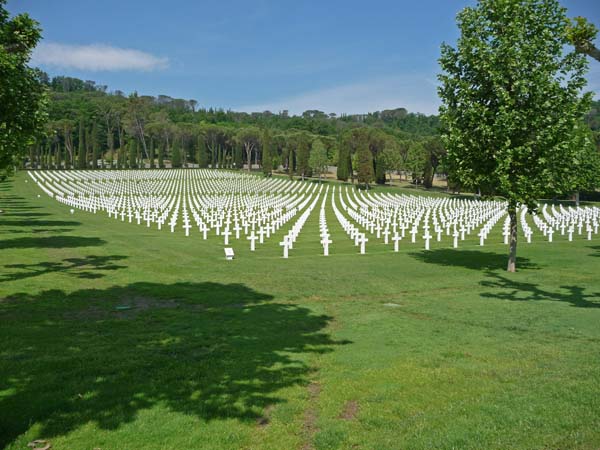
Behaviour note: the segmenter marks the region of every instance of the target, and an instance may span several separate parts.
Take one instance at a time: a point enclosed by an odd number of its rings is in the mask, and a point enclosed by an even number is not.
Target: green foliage
[[[262,157],[262,168],[263,172],[266,176],[270,176],[273,169],[272,144],[272,138],[269,130],[263,130],[262,135],[261,143]]]
[[[11,18],[5,8],[6,0],[0,0],[0,180],[10,175],[22,156],[26,154],[27,150],[42,133],[44,124],[47,118],[46,110],[47,100],[46,89],[41,80],[41,71],[27,67],[31,54],[41,37],[41,30],[38,23],[30,18],[27,14],[20,14]]]
[[[128,146],[129,155],[128,156],[128,168],[133,169],[138,168],[138,163],[137,159],[138,151],[138,144],[136,139],[130,139]]]
[[[561,174],[571,169],[577,153],[573,145],[575,125],[590,108],[591,94],[580,95],[586,83],[585,74],[588,65],[585,56],[576,52],[564,53],[570,41],[568,18],[556,0],[479,0],[475,7],[466,8],[457,16],[461,35],[455,49],[444,43],[440,62],[443,72],[439,77],[442,85],[439,89],[442,105],[440,110],[445,129],[442,137],[448,152],[449,167],[453,169],[453,177],[461,184],[487,195],[500,195],[507,199],[511,232],[508,271],[516,271],[517,208],[521,203],[535,211],[538,199],[545,195],[564,194],[572,187]]]
[[[480,0],[476,7],[464,9],[457,17],[461,35],[456,49],[444,44],[440,61],[443,71],[439,78],[442,83],[439,92],[443,102],[441,112],[445,128],[443,139],[456,176],[464,186],[505,197],[513,208],[518,204],[525,204],[533,209],[542,195],[564,193],[569,187],[562,185],[556,171],[568,170],[574,155],[571,144],[575,125],[589,108],[590,95],[579,96],[586,82],[584,75],[587,67],[585,56],[574,53],[564,55],[564,47],[568,43],[566,14],[556,0],[529,0],[521,2],[498,0]]]
[[[594,42],[598,32],[598,30],[595,25],[589,22],[583,17],[580,16],[575,18],[567,23],[567,36],[569,41],[575,48],[579,52],[591,56],[600,62],[600,50],[595,47]]]
[[[81,120],[79,124],[78,153],[78,168],[83,169],[87,168],[86,154],[85,135],[85,130],[83,121]]]
[[[181,168],[182,166],[182,156],[180,147],[178,143],[175,143],[172,148],[171,163],[171,167],[174,168]]]
[[[369,149],[367,141],[361,141],[357,147],[356,153],[357,165],[357,178],[358,182],[364,184],[368,187],[374,178],[373,157],[372,153]]]
[[[327,173],[328,164],[329,160],[328,159],[327,151],[323,143],[320,139],[315,139],[312,144],[312,147],[309,159],[309,165],[313,172],[317,174],[320,180],[323,173]]]
[[[159,145],[158,150],[158,168],[162,169],[165,168],[164,159],[164,147],[161,145]]]

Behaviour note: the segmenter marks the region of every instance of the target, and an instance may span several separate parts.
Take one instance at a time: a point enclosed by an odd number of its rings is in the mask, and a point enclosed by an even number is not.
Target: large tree
[[[510,249],[507,271],[516,271],[517,231],[517,210],[522,204],[534,211],[539,197],[550,192],[561,193],[566,189],[556,171],[568,170],[574,155],[572,142],[575,126],[589,107],[590,95],[580,95],[586,83],[584,76],[587,68],[586,57],[570,49],[566,11],[554,0],[479,0],[475,6],[466,8],[457,16],[461,35],[455,48],[443,43],[440,61],[443,72],[439,77],[441,84],[439,91],[442,102],[440,112],[444,127],[443,140],[455,175],[463,185],[479,189],[485,194],[503,196],[507,201],[510,220]]]
[[[326,147],[320,139],[315,139],[312,144],[312,148],[309,159],[309,163],[310,167],[314,173],[318,174],[319,182],[321,182],[322,174],[327,172],[328,164],[329,162]]]
[[[6,0],[0,0],[0,179],[4,178],[10,174],[17,163],[20,156],[25,154],[37,135],[43,131],[43,126],[46,119],[46,89],[41,80],[41,72],[27,66],[33,49],[37,44],[41,36],[41,30],[38,23],[25,14],[21,14],[10,18],[8,12],[5,8]]]

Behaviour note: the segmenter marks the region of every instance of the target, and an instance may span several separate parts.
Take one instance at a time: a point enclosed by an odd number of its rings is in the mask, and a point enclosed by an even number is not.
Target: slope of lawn
[[[69,214],[69,208],[48,197],[24,173],[0,185],[0,301],[0,448],[23,449],[34,439],[46,439],[56,449],[400,449],[460,448],[465,449],[600,448],[600,236],[589,242],[579,235],[570,244],[563,235],[548,243],[537,233],[532,244],[519,243],[519,273],[505,274],[507,248],[501,243],[499,224],[482,248],[474,234],[455,251],[447,237],[426,253],[421,245],[401,241],[399,254],[372,238],[362,256],[343,232],[329,206],[326,214],[333,241],[330,257],[324,257],[318,241],[318,207],[313,212],[287,260],[282,259],[278,243],[286,228],[251,254],[248,241],[233,243],[237,259],[225,261],[222,241],[152,229],[81,211]]]

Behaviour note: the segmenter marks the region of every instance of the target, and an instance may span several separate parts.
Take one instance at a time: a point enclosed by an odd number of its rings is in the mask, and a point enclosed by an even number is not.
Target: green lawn
[[[222,242],[139,226],[80,211],[70,214],[69,208],[45,196],[23,172],[0,189],[0,287],[0,448],[22,450],[35,438],[47,439],[55,449],[432,449],[600,449],[600,236],[590,242],[578,235],[571,244],[561,235],[549,244],[536,234],[531,245],[519,243],[519,273],[505,274],[506,252],[498,227],[482,248],[474,235],[456,251],[448,238],[428,251],[402,240],[399,254],[380,243],[369,242],[366,255],[359,255],[329,208],[327,218],[333,241],[330,257],[323,257],[318,240],[318,207],[314,210],[287,261],[282,259],[278,243],[287,226],[252,255],[248,242],[233,243],[238,258],[225,261]]]

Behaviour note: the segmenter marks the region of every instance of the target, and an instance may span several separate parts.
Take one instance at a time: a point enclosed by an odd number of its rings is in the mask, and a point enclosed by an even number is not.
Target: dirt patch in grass
[[[339,419],[348,420],[354,420],[358,413],[359,409],[359,405],[357,401],[353,400],[346,402],[341,413],[338,417]]]
[[[313,437],[319,430],[316,424],[317,420],[317,414],[316,405],[322,388],[318,382],[313,381],[307,387],[309,395],[309,406],[305,412],[303,422],[304,445],[302,446],[302,450],[314,450],[313,441]]]
[[[270,404],[265,407],[264,411],[262,416],[258,418],[256,422],[258,427],[261,428],[265,428],[270,423],[271,419],[271,415],[274,409],[275,409],[275,405]]]

